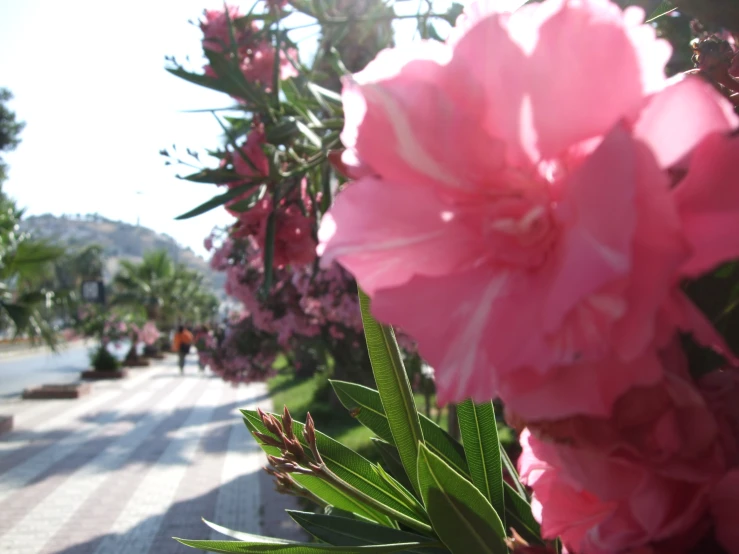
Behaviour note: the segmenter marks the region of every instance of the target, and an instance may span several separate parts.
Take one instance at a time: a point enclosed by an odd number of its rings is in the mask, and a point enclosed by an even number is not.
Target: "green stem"
[[[368,495],[350,485],[329,469],[325,464],[321,464],[318,474],[357,500],[373,508],[387,516],[424,533],[430,533],[433,531],[432,527],[397,511],[387,506]]]

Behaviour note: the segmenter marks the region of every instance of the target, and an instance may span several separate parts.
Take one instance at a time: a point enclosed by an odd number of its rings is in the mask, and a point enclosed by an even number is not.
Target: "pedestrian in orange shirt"
[[[183,375],[186,356],[189,352],[194,340],[191,332],[183,326],[179,326],[177,331],[174,336],[173,345],[173,349],[178,355],[178,363],[181,375],[182,373]]]

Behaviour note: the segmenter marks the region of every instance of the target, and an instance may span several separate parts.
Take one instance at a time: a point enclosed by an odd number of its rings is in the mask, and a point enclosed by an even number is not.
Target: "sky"
[[[219,190],[212,185],[190,183],[175,177],[181,170],[166,166],[158,151],[176,144],[179,150],[215,147],[219,142],[220,126],[209,113],[183,113],[187,111],[231,106],[229,97],[183,81],[164,71],[166,54],[183,61],[187,55],[199,66],[201,57],[199,28],[187,22],[198,20],[204,8],[222,8],[223,0],[129,0],[125,2],[85,0],[0,0],[0,87],[9,88],[16,98],[8,105],[26,125],[19,148],[5,156],[11,169],[3,190],[30,214],[78,214],[97,213],[107,218],[140,224],[169,235],[204,256],[203,240],[213,227],[227,225],[232,218],[221,208],[189,220],[177,221],[173,218],[211,198]],[[247,2],[232,2],[247,9]],[[437,2],[441,10],[449,2]]]

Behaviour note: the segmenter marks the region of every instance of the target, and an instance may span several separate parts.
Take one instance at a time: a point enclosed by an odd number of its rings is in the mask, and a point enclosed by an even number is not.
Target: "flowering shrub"
[[[227,274],[227,291],[246,306],[247,315],[224,344],[231,351],[216,362],[243,381],[268,373],[278,349],[307,350],[317,336],[336,355],[345,344],[354,355],[366,345],[378,391],[340,380],[332,383],[343,405],[378,436],[386,465],[376,466],[317,431],[310,415],[304,425],[293,421],[287,409],[280,415],[244,410],[246,425],[265,450],[279,489],[342,511],[292,516],[322,543],[299,546],[254,538],[240,545],[218,541],[183,541],[213,551],[397,552],[401,551],[635,553],[739,552],[739,453],[738,324],[732,311],[738,302],[739,214],[738,57],[731,33],[739,33],[739,13],[727,0],[662,2],[651,25],[640,7],[605,0],[475,1],[461,15],[425,13],[417,18],[423,40],[390,47],[378,22],[393,19],[392,6],[364,1],[365,15],[343,19],[316,9],[324,3],[270,2],[260,16],[241,17],[238,11],[206,15],[204,47],[210,65],[203,77],[173,66],[172,73],[237,97],[242,117],[232,119],[216,168],[204,168],[186,178],[222,185],[227,191],[185,216],[223,204],[237,220],[211,262]],[[430,367],[440,401],[459,403],[460,445],[416,409],[398,341],[390,325],[402,327]],[[321,49],[312,68],[300,65],[285,27],[296,12],[314,18],[322,28],[321,46],[336,40],[336,26],[366,24],[361,45],[375,48],[367,62],[346,70],[342,60],[359,60],[354,50]],[[507,421],[520,432],[519,474],[497,439],[494,398],[504,403]],[[255,49],[240,50],[243,41],[271,47],[272,79],[254,77]],[[680,23],[695,41],[667,41]],[[431,20],[456,23],[443,41]],[[692,49],[694,68],[678,67],[687,48]],[[361,311],[351,296],[358,282]],[[341,76],[341,96],[329,89]],[[328,58],[334,74],[323,75]]]

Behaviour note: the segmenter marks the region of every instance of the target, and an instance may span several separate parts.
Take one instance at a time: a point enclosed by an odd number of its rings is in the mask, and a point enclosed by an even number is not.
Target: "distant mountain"
[[[97,214],[56,216],[49,214],[24,217],[21,223],[21,230],[50,240],[68,248],[74,248],[97,244],[103,248],[106,256],[106,280],[116,273],[122,259],[140,261],[147,250],[166,249],[175,261],[203,273],[212,285],[214,293],[222,300],[225,296],[223,287],[225,280],[223,274],[212,271],[207,261],[193,252],[190,248],[181,246],[170,236],[158,233],[151,229],[123,222],[109,220]]]

